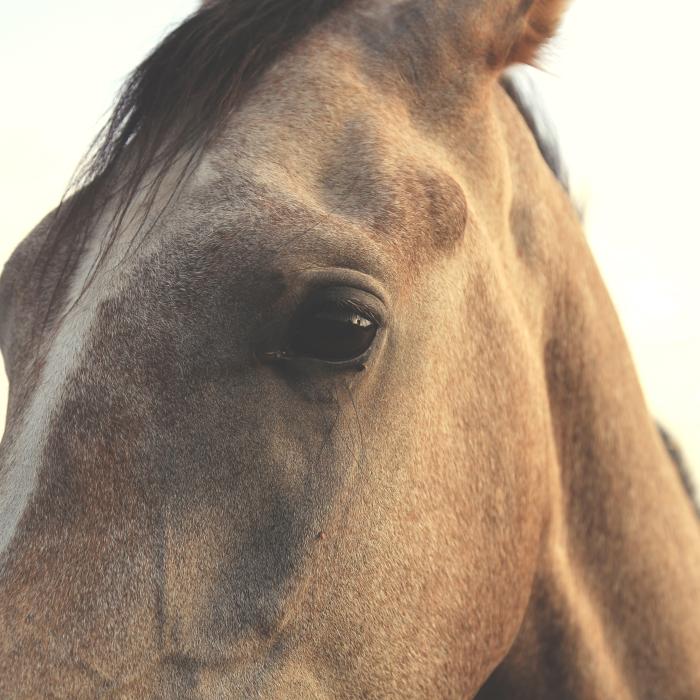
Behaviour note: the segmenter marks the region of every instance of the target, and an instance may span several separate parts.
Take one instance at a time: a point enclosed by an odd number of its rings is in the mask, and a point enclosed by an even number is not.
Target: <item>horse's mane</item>
[[[171,32],[133,72],[122,86],[110,117],[96,138],[55,214],[45,237],[42,250],[43,277],[61,250],[65,261],[52,288],[43,324],[48,322],[58,305],[58,292],[72,273],[86,247],[90,232],[102,208],[108,201],[113,215],[104,240],[100,241],[100,253],[88,276],[87,286],[115,239],[130,203],[138,192],[144,193],[146,203],[141,228],[147,218],[165,174],[187,153],[182,175],[192,166],[226,121],[226,117],[239,106],[265,70],[344,0],[222,0],[205,4]]]

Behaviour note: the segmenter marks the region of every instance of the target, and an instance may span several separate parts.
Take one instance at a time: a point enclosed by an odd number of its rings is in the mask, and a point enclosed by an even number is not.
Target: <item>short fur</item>
[[[249,698],[647,699],[700,697],[700,527],[645,405],[626,343],[569,198],[544,161],[529,127],[500,84],[507,48],[517,45],[534,8],[517,0],[356,0],[318,15],[294,15],[292,2],[231,2],[209,4],[157,48],[128,95],[95,175],[68,207],[44,220],[13,254],[0,282],[0,335],[10,381],[8,420],[0,456],[0,697]],[[304,311],[331,298],[366,313],[377,325],[377,336],[364,355],[340,366],[295,353],[290,340]],[[228,46],[231,28],[246,48]]]

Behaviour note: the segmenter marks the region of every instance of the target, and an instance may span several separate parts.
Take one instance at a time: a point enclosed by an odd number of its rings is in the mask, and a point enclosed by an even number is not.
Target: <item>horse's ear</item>
[[[506,57],[505,65],[509,65],[513,63],[533,63],[540,48],[555,34],[566,9],[569,4],[569,0],[520,0],[519,7],[518,29],[515,34],[515,38]]]
[[[533,63],[536,59],[538,50],[554,35],[570,0],[369,0],[359,4],[364,34],[371,38],[366,42],[375,50],[383,52],[398,64],[405,80],[411,82],[422,81],[421,94],[437,89],[443,95],[464,93],[459,88],[446,94],[443,81],[470,80],[477,72],[464,69],[469,64],[474,67],[483,66],[492,74],[498,74],[513,63]]]

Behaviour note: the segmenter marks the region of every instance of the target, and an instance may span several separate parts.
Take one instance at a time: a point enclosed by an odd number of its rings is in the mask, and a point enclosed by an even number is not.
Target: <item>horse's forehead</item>
[[[293,211],[299,225],[314,225],[319,237],[333,229],[343,229],[343,221],[381,244],[400,245],[408,255],[421,251],[448,252],[463,235],[467,217],[467,205],[462,183],[449,157],[423,138],[400,103],[392,104],[375,98],[372,87],[343,77],[313,74],[298,74],[282,100],[274,99],[275,78],[233,119],[205,159],[197,189],[204,194],[212,190],[229,199],[239,213],[256,212],[261,219],[279,217]],[[315,227],[320,217],[332,225]]]

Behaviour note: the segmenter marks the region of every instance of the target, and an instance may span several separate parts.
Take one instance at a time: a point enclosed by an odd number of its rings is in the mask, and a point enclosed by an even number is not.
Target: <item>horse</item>
[[[10,382],[7,428],[0,451],[0,698],[408,698],[686,700],[700,695],[700,529],[690,500],[647,409],[621,327],[585,240],[581,219],[504,80],[514,64],[534,63],[567,9],[560,0],[210,0],[172,31],[132,75],[69,196],[18,247],[3,272],[0,288],[0,338]]]

